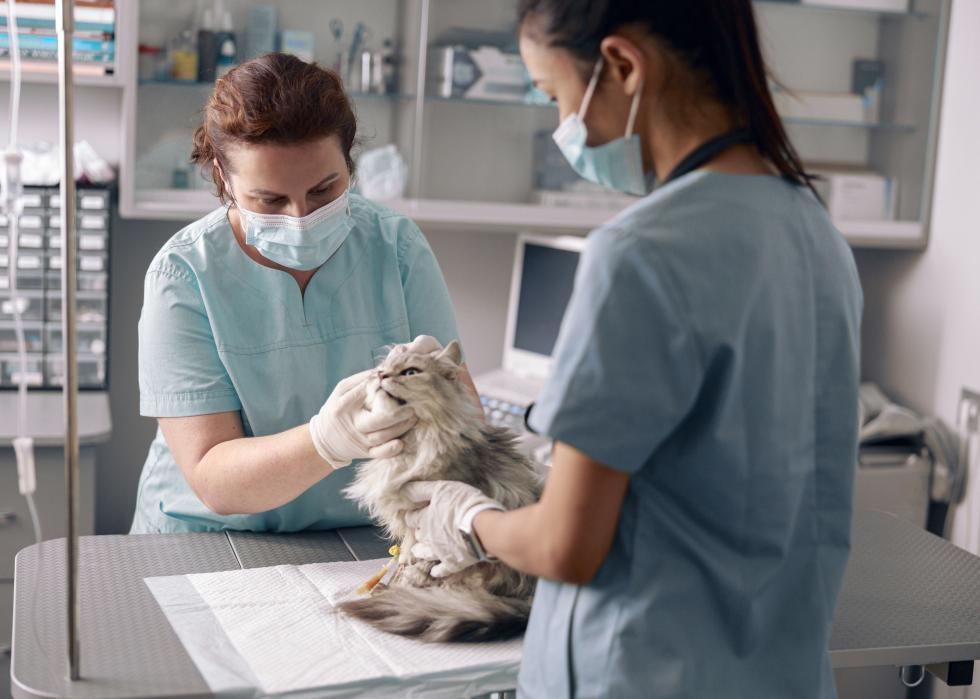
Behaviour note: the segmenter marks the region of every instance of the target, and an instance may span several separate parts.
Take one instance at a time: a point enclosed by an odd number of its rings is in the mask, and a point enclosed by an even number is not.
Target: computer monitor
[[[550,370],[551,359],[563,317],[571,295],[580,254],[585,242],[584,238],[567,236],[559,237],[547,237],[520,235],[517,244],[508,312],[507,336],[504,351],[504,368],[516,374],[536,378],[545,378]]]

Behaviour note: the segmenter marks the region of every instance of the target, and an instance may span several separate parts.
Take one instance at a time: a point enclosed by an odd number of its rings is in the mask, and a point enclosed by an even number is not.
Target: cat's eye
[[[421,373],[421,370],[413,367],[409,367],[404,370],[399,374],[402,376],[412,376]]]

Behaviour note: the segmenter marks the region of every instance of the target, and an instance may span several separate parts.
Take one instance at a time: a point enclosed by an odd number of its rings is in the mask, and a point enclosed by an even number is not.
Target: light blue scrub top
[[[532,607],[519,683],[521,696],[538,698],[777,699],[836,696],[827,648],[833,613],[847,559],[858,426],[859,340],[862,295],[851,251],[814,196],[777,178],[696,171],[662,187],[589,236],[556,349],[555,370],[531,415],[532,427],[631,477],[611,550],[592,583],[580,586],[541,581]]]
[[[155,257],[146,275],[143,308],[139,326],[139,374],[141,415],[154,417],[178,417],[240,410],[247,436],[271,435],[309,422],[341,379],[375,365],[383,346],[410,341],[417,334],[431,334],[444,343],[458,337],[453,310],[441,271],[426,240],[413,221],[358,196],[350,198],[354,226],[342,246],[311,278],[304,295],[291,275],[259,265],[246,256],[236,241],[223,207],[178,232]],[[368,523],[367,516],[339,492],[352,480],[354,468],[338,470],[286,505],[261,514],[220,516],[208,510],[189,487],[158,429],[140,479],[133,533],[221,530],[286,531],[329,528]]]

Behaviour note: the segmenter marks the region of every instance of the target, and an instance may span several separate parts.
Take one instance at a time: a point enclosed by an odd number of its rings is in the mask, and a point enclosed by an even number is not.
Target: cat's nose
[[[382,370],[377,371],[378,379],[382,380],[389,377],[389,375]]]

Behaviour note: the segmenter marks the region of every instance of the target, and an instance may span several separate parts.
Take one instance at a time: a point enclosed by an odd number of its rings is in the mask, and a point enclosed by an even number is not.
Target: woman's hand
[[[445,577],[475,564],[480,560],[463,536],[463,530],[472,532],[472,520],[478,513],[488,509],[503,510],[501,505],[474,487],[458,481],[417,481],[406,484],[401,493],[421,507],[405,515],[407,525],[415,529],[416,542],[410,552],[418,559],[438,561],[429,574],[436,578]]]
[[[309,422],[309,431],[314,447],[321,458],[335,470],[348,465],[355,459],[372,458],[389,458],[401,452],[403,444],[399,438],[418,421],[413,411],[407,407],[382,415],[370,413],[365,407],[366,380],[375,370],[371,369],[351,376],[338,383],[322,408]]]

